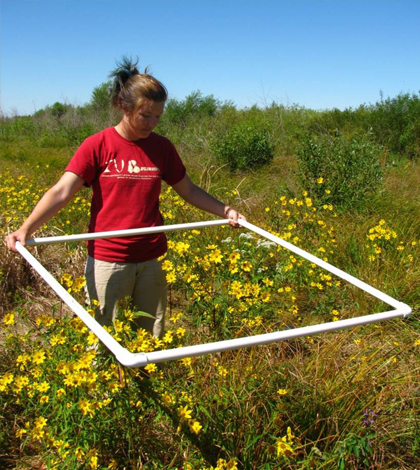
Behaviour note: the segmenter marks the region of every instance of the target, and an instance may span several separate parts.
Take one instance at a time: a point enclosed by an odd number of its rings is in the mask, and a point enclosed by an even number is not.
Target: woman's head
[[[166,101],[168,94],[164,85],[148,73],[146,68],[144,73],[140,73],[137,67],[138,60],[134,62],[126,57],[122,58],[121,62],[117,63],[117,68],[110,73],[109,77],[113,79],[111,86],[111,96],[114,107],[121,109],[126,115],[130,116],[137,112],[146,101],[152,101],[156,103],[163,103]]]

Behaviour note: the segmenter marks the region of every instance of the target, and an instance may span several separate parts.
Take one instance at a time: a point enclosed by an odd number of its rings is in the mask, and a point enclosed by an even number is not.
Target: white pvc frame
[[[155,363],[235,349],[317,334],[390,319],[397,317],[406,317],[413,312],[410,307],[337,268],[270,233],[246,221],[239,219],[240,225],[304,258],[368,293],[394,308],[394,310],[342,320],[253,336],[177,348],[146,353],[132,353],[119,344],[66,290],[36,259],[20,242],[16,242],[16,247],[19,252],[45,280],[58,295],[115,356],[122,365],[129,367],[140,367],[151,363]],[[229,219],[210,221],[115,231],[53,237],[34,238],[27,240],[26,245],[33,245],[86,240],[100,238],[112,238],[179,230],[184,230],[229,224]]]

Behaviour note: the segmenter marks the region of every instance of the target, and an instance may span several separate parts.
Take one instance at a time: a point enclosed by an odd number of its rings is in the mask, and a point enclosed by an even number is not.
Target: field
[[[132,369],[122,367],[19,256],[1,247],[0,330],[2,361],[0,365],[0,468],[10,469],[137,469],[198,470],[221,469],[420,469],[420,268],[420,228],[419,97],[403,95],[354,110],[321,112],[277,105],[241,110],[196,92],[182,102],[171,101],[159,130],[175,143],[194,181],[222,201],[239,209],[249,221],[304,249],[412,307],[414,313],[407,318],[266,345]],[[246,231],[223,227],[168,233],[169,251],[163,263],[170,289],[165,336],[158,340],[142,330],[131,329],[136,315],[128,300],[121,304],[120,317],[109,332],[132,352],[150,351],[253,335],[387,311],[386,305],[295,255]],[[43,193],[58,179],[81,140],[117,118],[105,107],[97,108],[102,87],[97,87],[90,104],[80,108],[58,103],[32,116],[2,119],[0,137],[0,212],[2,236],[18,227]],[[78,302],[85,304],[84,286],[85,245],[73,243],[30,248]],[[70,204],[40,230],[38,236],[85,232],[89,218],[89,189],[82,189]],[[184,203],[170,187],[163,187],[160,207],[167,224],[207,220],[214,218]],[[93,313],[94,305],[84,305]]]

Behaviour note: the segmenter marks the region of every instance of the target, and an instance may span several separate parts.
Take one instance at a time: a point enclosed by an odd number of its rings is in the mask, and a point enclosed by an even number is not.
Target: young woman
[[[117,126],[107,128],[85,140],[72,158],[60,180],[43,196],[30,215],[18,230],[7,236],[6,243],[9,250],[16,251],[15,242],[19,241],[24,245],[27,238],[65,206],[83,185],[93,188],[89,232],[109,231],[163,225],[163,219],[159,209],[159,199],[162,179],[171,186],[185,201],[212,214],[230,219],[233,226],[238,226],[238,218],[246,219],[238,211],[222,203],[194,184],[187,175],[186,170],[175,148],[169,140],[153,132],[164,110],[168,92],[163,84],[147,73],[140,74],[135,64],[125,58],[110,75],[113,79],[112,96],[113,105],[122,111],[122,118]],[[131,295],[135,307],[150,314],[154,317],[140,317],[137,324],[159,337],[163,335],[167,285],[165,275],[158,260],[167,250],[166,236],[161,233],[134,237],[92,240],[88,242],[88,257],[85,271],[89,298],[98,300],[100,305],[95,318],[103,325],[110,325],[115,318],[117,301]]]

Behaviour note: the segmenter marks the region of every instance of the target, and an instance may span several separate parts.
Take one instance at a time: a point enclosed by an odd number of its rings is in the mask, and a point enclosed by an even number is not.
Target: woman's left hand
[[[225,213],[227,219],[228,217],[229,221],[229,222],[231,226],[237,228],[241,226],[239,222],[238,223],[238,219],[244,220],[246,221],[247,220],[245,216],[244,216],[235,209],[233,208],[228,208]]]

